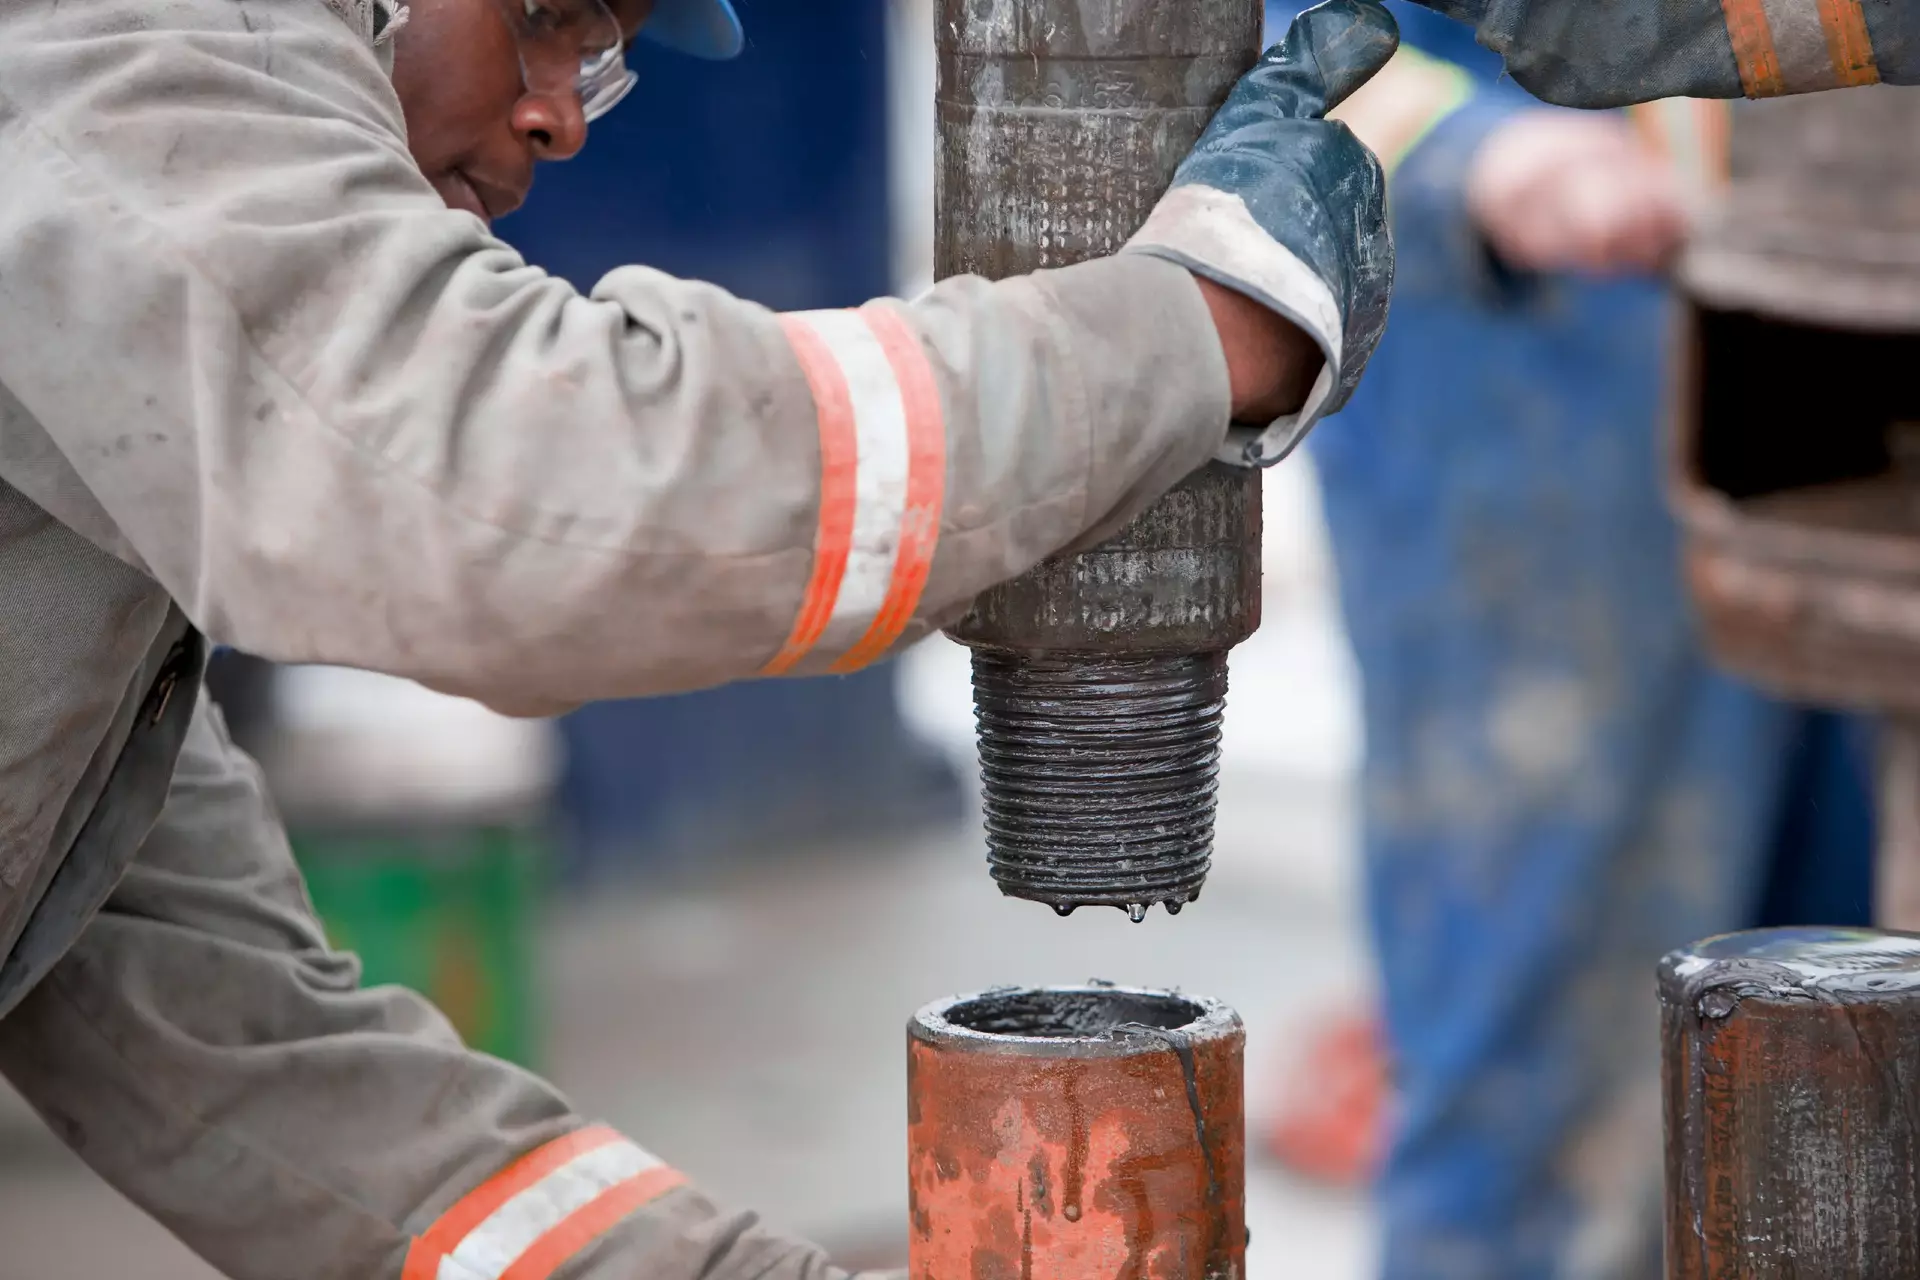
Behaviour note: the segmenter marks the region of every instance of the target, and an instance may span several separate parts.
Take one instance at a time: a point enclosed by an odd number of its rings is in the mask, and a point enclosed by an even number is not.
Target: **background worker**
[[[857,668],[951,616],[982,588],[1117,524],[1213,454],[1284,447],[1349,393],[1382,326],[1391,267],[1378,166],[1345,130],[1317,117],[1390,57],[1396,37],[1382,10],[1346,0],[1321,10],[1238,86],[1146,228],[1116,257],[1002,283],[950,280],[917,302],[787,317],[637,266],[609,274],[588,298],[526,265],[487,228],[526,196],[536,162],[569,158],[629,85],[622,43],[636,31],[710,57],[736,51],[741,34],[724,0],[286,0],[105,0],[0,12],[0,762],[0,1071],[92,1168],[237,1280],[447,1280],[829,1276],[819,1252],[719,1210],[624,1136],[585,1123],[544,1081],[466,1048],[418,996],[360,988],[352,959],[328,950],[259,777],[199,693],[208,638],[277,660],[369,667],[522,712],[748,677]]]
[[[1867,923],[1871,849],[1870,750],[1850,722],[1777,704],[1711,668],[1691,618],[1660,480],[1670,338],[1669,292],[1661,279],[1724,160],[1727,103],[1674,100],[1607,114],[1545,108],[1512,83],[1465,27],[1393,0],[1406,41],[1393,63],[1339,112],[1386,164],[1400,265],[1392,324],[1367,380],[1336,424],[1313,439],[1348,632],[1360,667],[1367,747],[1361,791],[1365,875],[1394,1099],[1377,1184],[1389,1280],[1646,1277],[1658,1274],[1661,1176],[1657,1022],[1648,983],[1660,955],[1695,938],[1769,922]],[[1339,1085],[1380,1075],[1351,1054],[1311,1081],[1365,1125],[1367,1096]]]

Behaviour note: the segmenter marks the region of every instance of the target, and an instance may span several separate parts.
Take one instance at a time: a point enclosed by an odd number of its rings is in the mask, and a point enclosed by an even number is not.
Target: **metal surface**
[[[1920,89],[1887,88],[1741,105],[1733,117],[1730,184],[1724,201],[1688,249],[1680,271],[1688,302],[1680,335],[1672,492],[1687,536],[1687,573],[1714,653],[1724,664],[1791,698],[1855,708],[1920,713],[1920,470],[1915,426],[1920,420],[1920,148]]]
[[[1004,893],[1053,904],[1063,914],[1084,903],[1123,907],[1138,921],[1156,901],[1175,911],[1198,897],[1209,865],[1221,720],[1226,692],[1226,650],[1257,627],[1260,602],[1259,472],[1214,464],[1171,492],[1110,541],[1084,554],[1050,561],[983,596],[950,634],[974,648],[973,671],[990,867]]]
[[[1176,909],[1197,895],[1211,850],[1213,778],[1225,652],[1258,625],[1259,475],[1213,465],[1180,484],[1107,545],[1054,560],[984,595],[951,635],[976,649],[976,699],[982,719],[983,778],[993,870],[1003,892],[1048,903],[1064,913],[1083,903],[1123,906],[1138,920],[1155,901]],[[1067,265],[1116,251],[1142,222],[1235,79],[1259,56],[1262,0],[942,0],[938,21],[937,274],[1000,277]],[[1138,805],[1115,805],[1118,769],[1148,780]],[[1073,707],[1068,727],[1056,723],[1061,708]],[[1137,696],[1154,686],[1178,694]]]
[[[1685,571],[1710,649],[1719,662],[1787,698],[1854,709],[1920,714],[1920,473],[1905,456],[1912,423],[1920,420],[1920,336],[1857,335],[1691,306],[1683,316],[1670,493],[1685,534]]]
[[[997,882],[1011,895],[1053,903],[1062,915],[1084,901],[1123,906],[1137,923],[1156,900],[1175,913],[1198,895],[1208,868],[1220,728],[1226,683],[1225,654],[1134,658],[1033,659],[978,649],[973,672],[990,866]]]
[[[1108,1280],[1116,1276],[1161,1280],[1239,1280],[1245,1273],[1243,1070],[1244,1032],[1238,1016],[1216,1001],[1173,993],[1091,985],[1077,988],[1003,989],[940,1001],[920,1011],[909,1025],[910,1274],[914,1280]]]
[[[1877,791],[1877,848],[1873,889],[1874,919],[1883,928],[1920,933],[1920,720],[1905,716],[1889,716],[1880,725]]]
[[[1671,492],[1686,535],[1685,570],[1710,649],[1722,664],[1787,698],[1895,716],[1882,751],[1877,916],[1891,927],[1920,926],[1920,683],[1920,370],[1920,89],[1885,89],[1745,105],[1734,117],[1730,197],[1690,247],[1681,273],[1688,295],[1680,336]]]
[[[1717,938],[1669,956],[1661,965],[1667,1150],[1667,1280],[1830,1280],[1920,1276],[1920,1099],[1920,936],[1834,930],[1775,930]]]
[[[1749,105],[1735,116],[1731,196],[1686,255],[1671,490],[1685,532],[1686,573],[1710,649],[1721,663],[1787,698],[1888,714],[1880,768],[1876,916],[1892,926],[1920,926],[1920,376],[1920,90],[1882,90]],[[1668,1280],[1920,1276],[1920,935],[1801,930],[1734,935],[1668,957],[1661,971],[1666,1076]]]
[[[1681,277],[1691,295],[1719,307],[1859,329],[1920,329],[1920,88],[1884,87],[1740,104],[1731,137],[1730,196],[1709,218],[1682,261]]]
[[[1689,248],[1680,273],[1691,304],[1682,333],[1674,485],[1675,503],[1688,533],[1687,570],[1714,652],[1724,663],[1791,697],[1858,708],[1920,713],[1920,466],[1915,465],[1915,425],[1920,419],[1920,210],[1920,89],[1886,88],[1745,105],[1733,117],[1731,185],[1723,205]]]

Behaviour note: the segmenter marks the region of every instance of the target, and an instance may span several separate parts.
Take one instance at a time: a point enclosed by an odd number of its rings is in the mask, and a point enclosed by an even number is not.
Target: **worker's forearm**
[[[1178,266],[1133,258],[1005,284],[951,281],[920,302],[824,317],[782,318],[716,291],[639,268],[613,273],[587,298],[525,265],[467,215],[445,211],[406,157],[397,104],[373,59],[322,5],[296,0],[237,0],[103,0],[97,5],[0,9],[0,255],[0,381],[54,443],[52,467],[6,478],[156,576],[210,635],[282,660],[345,663],[396,672],[518,709],[681,688],[755,674],[855,666],[950,614],[982,587],[1129,513],[1215,451],[1228,418],[1226,366],[1200,291]]]
[[[1217,332],[1228,369],[1230,400],[1235,422],[1267,422],[1301,409],[1326,361],[1312,339],[1298,326],[1263,304],[1203,277],[1195,277]]]
[[[1476,27],[1482,43],[1503,56],[1515,81],[1547,101],[1578,107],[1616,106],[1671,97],[1765,97],[1875,83],[1911,84],[1920,78],[1920,8],[1897,0],[1544,0],[1496,4],[1488,0],[1418,0],[1429,7]]]

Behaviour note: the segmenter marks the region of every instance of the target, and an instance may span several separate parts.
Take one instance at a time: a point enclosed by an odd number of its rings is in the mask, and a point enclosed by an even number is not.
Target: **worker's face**
[[[397,35],[393,80],[405,114],[410,150],[426,177],[449,206],[467,210],[489,221],[515,210],[529,193],[537,161],[569,159],[583,147],[588,128],[580,97],[569,87],[540,89],[528,87],[526,52],[509,15],[527,0],[410,0],[411,20]],[[655,0],[605,0],[625,38],[630,39],[650,14]]]

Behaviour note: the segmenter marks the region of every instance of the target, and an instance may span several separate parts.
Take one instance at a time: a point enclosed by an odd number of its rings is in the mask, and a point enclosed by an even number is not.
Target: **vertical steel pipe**
[[[1874,922],[1885,930],[1920,931],[1920,720],[1910,715],[1892,714],[1881,720],[1877,775],[1878,843],[1874,887]]]
[[[1168,992],[1091,985],[1077,988],[1004,989],[939,1001],[918,1012],[909,1026],[910,1280],[1239,1280],[1245,1273],[1243,1070],[1244,1031],[1237,1015],[1216,1001]]]
[[[950,634],[972,648],[991,871],[1005,893],[1050,904],[1063,914],[1088,903],[1122,907],[1138,921],[1155,902],[1175,911],[1199,895],[1211,854],[1218,746],[1226,683],[1226,652],[1259,624],[1259,473],[1215,464],[1187,480],[1099,549],[1056,559],[985,595]],[[1001,277],[1070,264],[1117,251],[1145,218],[1234,81],[1259,56],[1262,0],[941,0],[938,27],[937,274]]]
[[[1661,964],[1666,1132],[1667,1280],[1848,1280],[1920,1276],[1920,936],[1838,929],[1784,929],[1729,935],[1671,954]]]

